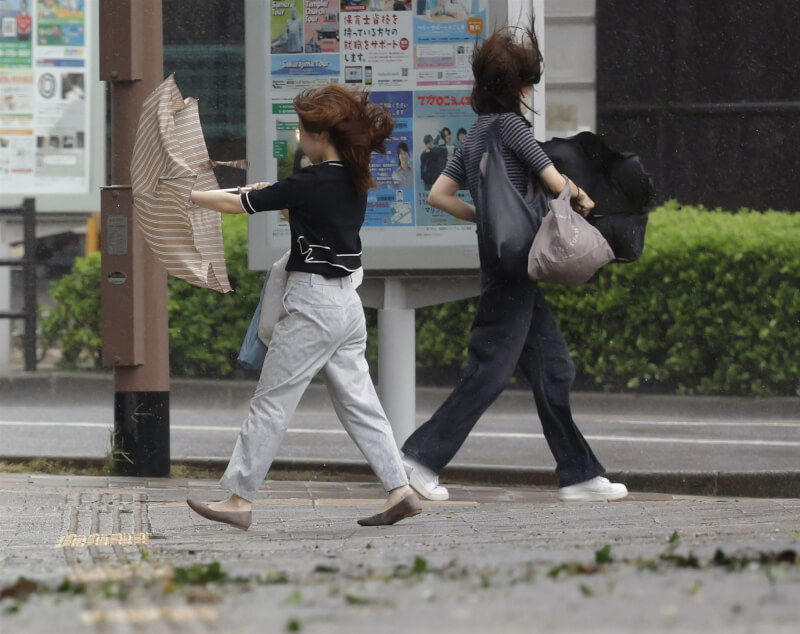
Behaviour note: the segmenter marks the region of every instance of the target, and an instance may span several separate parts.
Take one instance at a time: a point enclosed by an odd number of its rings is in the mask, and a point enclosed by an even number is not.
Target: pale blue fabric
[[[267,346],[258,338],[258,329],[267,282],[269,278],[271,269],[266,273],[258,304],[252,317],[237,358],[237,362],[245,369],[253,371],[261,371],[267,351]]]

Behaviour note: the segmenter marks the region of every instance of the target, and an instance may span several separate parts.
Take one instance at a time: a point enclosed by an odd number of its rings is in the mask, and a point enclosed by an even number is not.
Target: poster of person
[[[461,223],[450,215],[429,205],[427,200],[431,187],[446,166],[459,144],[464,142],[471,126],[477,117],[471,107],[470,91],[433,92],[417,91],[414,95],[414,141],[417,149],[416,190],[416,226],[445,225]],[[467,190],[458,191],[458,196],[471,203],[471,196]]]
[[[33,29],[33,17],[30,11],[29,0],[4,0],[0,5],[0,68],[30,66],[32,62],[32,51],[31,36]]]
[[[85,25],[84,0],[40,0],[37,4],[37,43],[42,46],[80,47],[85,46]]]
[[[346,12],[369,11],[412,11],[412,2],[408,0],[403,1],[399,0],[341,0],[341,9]]]
[[[485,37],[488,14],[488,0],[418,0],[416,13],[414,17],[414,62],[417,78],[417,86],[465,86],[471,84],[472,80],[470,61],[475,42]]]
[[[308,50],[305,52],[318,53],[338,53],[340,49],[339,44],[340,39],[339,24],[339,10],[340,0],[304,0],[304,39]]]
[[[270,0],[271,6],[271,45],[270,49],[272,54],[291,54],[304,53],[303,0]]]
[[[391,137],[386,142],[387,154],[373,153],[370,164],[371,172],[378,184],[378,189],[369,190],[365,226],[408,226],[414,224],[414,189],[412,120],[413,110],[413,94],[409,91],[370,92],[370,100],[387,108],[396,123]]]
[[[412,47],[413,25],[411,12],[364,11],[343,13],[341,21],[343,61],[345,73],[344,78],[346,83],[374,86],[377,90],[404,89],[409,90],[413,88],[413,52]]]

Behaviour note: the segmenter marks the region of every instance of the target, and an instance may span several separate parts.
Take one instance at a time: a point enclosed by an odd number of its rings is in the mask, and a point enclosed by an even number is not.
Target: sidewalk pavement
[[[750,421],[800,421],[800,398],[754,398],[589,393],[576,392],[571,396],[575,417],[599,415],[623,418],[656,416],[662,419],[716,419]],[[631,490],[681,494],[763,497],[800,497],[800,469],[755,471],[736,465],[725,471],[705,470],[700,463],[696,471],[672,471],[654,470],[645,460],[626,470],[609,471],[609,477],[626,483]],[[64,406],[109,405],[113,399],[113,375],[109,373],[63,373],[46,370],[34,373],[14,373],[0,376],[0,402],[11,405],[56,402]],[[248,403],[254,387],[254,381],[172,379],[170,389],[171,408],[221,409],[238,407]],[[502,465],[461,464],[454,462],[442,472],[443,481],[499,486],[520,485],[556,487],[553,469]],[[372,480],[373,475],[365,461],[297,459],[276,459],[271,472],[273,477],[300,479],[312,474],[332,480],[353,479]],[[527,412],[532,405],[529,391],[508,389],[490,410],[496,414]],[[417,411],[433,412],[450,390],[438,388],[418,388],[417,393]],[[313,383],[306,393],[300,407],[321,408],[330,407],[324,385]],[[223,469],[225,462],[183,460],[188,464]]]
[[[220,499],[222,493],[212,481],[0,474],[0,596],[0,631],[50,633],[57,622],[59,632],[248,632],[367,633],[602,632],[795,633],[800,592],[800,499],[736,499],[633,493],[621,502],[562,504],[552,489],[452,486],[450,502],[426,503],[422,514],[391,527],[361,528],[354,520],[374,513],[384,497],[375,483],[267,480],[254,506],[253,524],[247,533],[206,521],[188,510],[185,498]]]

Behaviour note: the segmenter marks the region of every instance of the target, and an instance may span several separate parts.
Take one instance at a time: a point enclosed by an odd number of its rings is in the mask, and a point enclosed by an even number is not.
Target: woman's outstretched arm
[[[253,190],[264,189],[272,184],[268,182],[257,182],[259,183],[245,185],[244,187],[238,187],[236,192],[232,192],[220,190],[202,191],[193,190],[190,195],[190,200],[200,207],[222,213],[235,214],[247,213],[241,203],[240,194]]]
[[[235,193],[216,191],[192,191],[190,197],[191,201],[200,207],[222,213],[235,214],[246,213],[240,202],[239,195]]]

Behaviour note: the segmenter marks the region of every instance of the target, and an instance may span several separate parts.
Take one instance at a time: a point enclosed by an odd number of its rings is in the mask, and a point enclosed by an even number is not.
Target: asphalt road
[[[797,419],[742,417],[734,414],[681,416],[625,411],[576,411],[574,418],[607,469],[631,471],[763,471],[796,470],[800,447],[800,412]],[[37,403],[4,405],[0,411],[0,456],[85,457],[101,458],[107,453],[113,424],[112,406]],[[483,417],[455,459],[454,464],[553,468],[553,462],[532,404],[519,400],[519,406],[493,408]],[[247,402],[226,408],[188,407],[185,402],[172,408],[170,418],[172,459],[228,459],[239,428],[247,412]],[[303,400],[280,450],[278,458],[322,460],[363,460],[359,452],[345,433],[325,399],[316,398]],[[433,408],[418,407],[418,423],[423,423]]]

